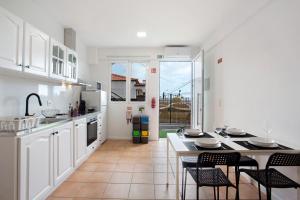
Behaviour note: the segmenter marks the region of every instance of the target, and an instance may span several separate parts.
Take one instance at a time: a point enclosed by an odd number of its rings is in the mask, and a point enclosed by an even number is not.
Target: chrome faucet
[[[28,111],[29,107],[28,109],[29,104],[29,100],[31,96],[36,96],[39,102],[39,105],[42,106],[42,103],[39,95],[35,93],[32,93],[28,95],[26,99],[26,109],[25,116],[30,116]]]

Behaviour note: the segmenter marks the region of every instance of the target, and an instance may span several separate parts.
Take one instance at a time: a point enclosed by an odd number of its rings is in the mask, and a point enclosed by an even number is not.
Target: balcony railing
[[[160,123],[175,124],[179,124],[186,125],[190,124],[191,120],[191,99],[187,97],[184,97],[174,96],[171,94],[164,98],[160,97]]]

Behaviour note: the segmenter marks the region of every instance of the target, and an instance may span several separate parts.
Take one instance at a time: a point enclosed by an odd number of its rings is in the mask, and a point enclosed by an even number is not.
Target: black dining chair
[[[182,199],[185,200],[186,185],[187,177],[187,168],[196,168],[197,164],[198,157],[194,156],[185,156],[181,158],[182,162]],[[243,166],[244,167],[256,167],[257,171],[259,168],[258,162],[254,159],[250,157],[246,156],[241,156],[239,161],[238,166],[239,167]],[[233,167],[234,166],[227,165],[227,171],[226,175],[228,179],[229,176],[229,167]],[[226,199],[228,199],[228,187],[226,187]],[[239,174],[239,171],[238,172]],[[260,196],[260,193],[259,194]]]
[[[224,173],[221,168],[215,166],[219,165],[235,166],[236,184],[238,184],[238,165],[240,158],[240,153],[236,152],[230,153],[209,153],[205,152],[200,154],[197,159],[196,167],[186,167],[186,169],[190,174],[196,183],[197,185],[197,200],[199,199],[199,187],[207,186],[214,188],[214,199],[219,199],[219,188],[224,186],[229,187],[233,187],[237,189],[236,198],[239,199],[238,194],[238,187],[232,183],[229,179]],[[185,186],[186,184],[186,176],[185,178]],[[216,194],[216,190],[217,188],[217,196]],[[185,190],[186,185],[183,189]],[[185,196],[185,191],[184,194]]]
[[[300,166],[300,154],[284,153],[273,153],[269,158],[265,169],[258,170],[244,169],[240,169],[240,172],[243,172],[247,174],[252,178],[265,187],[267,192],[267,200],[271,200],[271,188],[294,188],[296,189],[300,187],[300,185],[277,170],[271,167],[288,166]]]

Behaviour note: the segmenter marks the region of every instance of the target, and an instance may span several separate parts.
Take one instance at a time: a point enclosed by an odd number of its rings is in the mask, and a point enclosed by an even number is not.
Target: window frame
[[[112,103],[131,103],[133,104],[146,103],[147,99],[148,84],[149,72],[149,61],[141,60],[114,60],[110,62],[109,61],[110,66],[110,70],[109,87],[110,92],[109,93],[109,101]],[[111,98],[112,80],[112,66],[114,63],[123,64],[125,65],[126,69],[126,92],[125,101],[112,101]],[[145,94],[145,100],[143,101],[132,101],[131,98],[131,82],[132,70],[132,66],[134,63],[143,64],[145,65],[145,70],[146,74],[145,81],[146,79]]]

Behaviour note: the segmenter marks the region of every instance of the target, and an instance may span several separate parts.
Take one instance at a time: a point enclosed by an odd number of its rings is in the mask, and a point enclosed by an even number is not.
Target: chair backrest
[[[270,166],[300,166],[300,154],[288,153],[273,153],[269,158],[267,164],[267,169]]]
[[[216,165],[224,165],[237,166],[239,162],[241,156],[240,153],[236,152],[230,153],[212,153],[204,152],[198,156],[198,161],[197,163],[198,167],[213,167]]]

